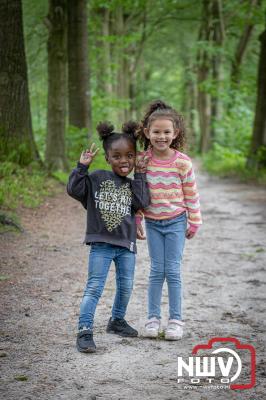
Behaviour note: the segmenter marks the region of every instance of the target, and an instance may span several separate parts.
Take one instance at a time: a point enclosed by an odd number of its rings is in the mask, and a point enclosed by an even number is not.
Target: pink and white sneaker
[[[148,320],[145,325],[145,331],[144,336],[150,338],[155,338],[158,336],[160,327],[160,320],[155,317],[153,317]]]
[[[174,319],[172,319],[168,321],[168,325],[165,331],[165,339],[168,340],[179,340],[182,338],[183,334],[183,330],[184,322]]]

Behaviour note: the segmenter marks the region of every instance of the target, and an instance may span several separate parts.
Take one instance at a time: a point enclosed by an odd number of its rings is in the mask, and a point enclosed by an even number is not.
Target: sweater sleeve
[[[142,224],[143,216],[144,218],[143,211],[144,210],[139,209],[136,214],[135,217],[135,221],[137,225],[138,225]]]
[[[67,186],[67,193],[72,197],[77,200],[81,202],[84,208],[87,209],[87,201],[89,190],[89,178],[87,170],[88,170],[88,167],[78,162],[77,166],[70,174]]]
[[[195,176],[193,168],[191,161],[188,164],[188,168],[184,171],[184,175],[181,176],[182,186],[184,198],[185,205],[188,213],[188,221],[191,231],[196,232],[202,223],[200,208],[199,196],[196,183]]]
[[[131,181],[131,187],[133,195],[132,206],[135,211],[144,208],[148,206],[150,202],[150,198],[148,185],[146,179],[146,174],[144,173],[135,173],[134,176],[134,180]]]

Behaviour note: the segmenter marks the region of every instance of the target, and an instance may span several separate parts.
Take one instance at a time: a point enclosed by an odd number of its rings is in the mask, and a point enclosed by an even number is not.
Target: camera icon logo
[[[213,372],[215,369],[215,363],[217,364],[223,377],[226,377],[227,381],[230,385],[230,389],[237,390],[235,389],[241,390],[250,389],[255,386],[256,380],[256,352],[254,347],[249,344],[242,344],[238,339],[231,337],[222,338],[220,337],[216,337],[209,340],[207,344],[200,344],[195,346],[192,351],[192,355],[197,355],[202,350],[205,352],[211,349],[210,357],[203,357],[206,367],[207,358],[212,358]],[[233,373],[231,373],[232,365],[235,365]],[[220,344],[223,346],[213,349],[214,345],[216,347]],[[247,382],[245,382],[247,375],[249,377]],[[244,368],[245,371],[241,377]],[[208,376],[211,376],[210,371],[209,372]],[[226,365],[225,363],[224,356],[226,359]],[[224,357],[218,356],[223,355]],[[245,380],[243,383],[242,379]]]

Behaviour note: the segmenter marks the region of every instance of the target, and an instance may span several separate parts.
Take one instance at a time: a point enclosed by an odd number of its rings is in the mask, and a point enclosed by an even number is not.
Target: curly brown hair
[[[175,129],[177,128],[179,132],[176,138],[172,142],[170,147],[177,150],[183,150],[185,143],[185,129],[183,117],[179,114],[170,106],[160,100],[151,102],[140,124],[137,132],[139,141],[146,151],[150,145],[150,140],[145,136],[144,129],[150,127],[152,122],[158,119],[165,118],[171,120]]]

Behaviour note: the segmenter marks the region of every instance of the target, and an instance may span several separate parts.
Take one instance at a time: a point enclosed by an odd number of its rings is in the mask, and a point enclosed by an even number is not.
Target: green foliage
[[[245,160],[248,155],[254,115],[256,96],[256,84],[259,47],[258,35],[263,31],[264,13],[263,7],[254,7],[250,14],[250,2],[233,0],[223,3],[223,11],[226,33],[223,46],[215,46],[213,42],[199,39],[199,29],[202,17],[201,12],[202,2],[182,0],[155,0],[151,3],[146,0],[123,1],[119,0],[93,0],[88,3],[89,10],[88,17],[91,82],[92,116],[94,127],[88,142],[88,132],[72,127],[67,128],[66,139],[66,149],[70,167],[74,167],[80,156],[81,151],[88,148],[93,141],[100,149],[89,170],[108,168],[102,147],[95,131],[95,124],[109,118],[119,131],[124,121],[119,120],[120,111],[125,109],[130,116],[132,103],[135,108],[133,118],[140,119],[148,102],[156,98],[161,98],[189,117],[191,105],[187,100],[193,95],[189,83],[197,81],[197,52],[204,49],[210,58],[216,55],[221,56],[223,81],[219,87],[211,75],[201,85],[201,89],[219,99],[221,106],[221,119],[212,122],[215,129],[214,148],[204,159],[205,164],[213,173],[224,174],[247,170]],[[48,11],[48,1],[23,0],[24,26],[29,78],[33,127],[36,143],[43,160],[45,152],[47,89],[47,52],[46,48],[48,32],[44,22]],[[240,84],[234,87],[230,79],[232,64],[239,39],[248,23],[256,24],[241,67],[240,76]],[[130,66],[131,73],[127,78],[133,83],[134,99],[117,97],[117,74],[123,62]],[[103,34],[103,9],[108,9],[110,13],[109,36]],[[194,103],[192,112],[196,116],[193,128],[195,134],[194,143],[199,142],[198,114]],[[118,25],[117,12],[122,7],[126,22],[121,32],[117,32]],[[103,68],[106,48],[105,44],[110,45],[110,70]],[[58,180],[65,183],[68,175],[58,170],[53,176]],[[263,165],[266,157],[264,147],[257,154],[258,162]],[[8,160],[12,166],[17,161],[15,153]],[[106,92],[105,83],[109,83],[112,88],[112,94]],[[0,194],[0,202],[3,201],[3,190]],[[25,149],[21,148],[22,157]]]
[[[256,167],[252,168],[247,168],[246,163],[246,153],[239,150],[233,150],[227,147],[222,146],[217,143],[215,143],[212,150],[210,151],[202,157],[203,166],[209,173],[223,177],[236,177],[244,181],[255,181],[263,185],[266,185],[266,168],[259,170]]]
[[[70,165],[74,167],[76,162],[79,160],[82,151],[90,148],[91,144],[94,143],[99,150],[97,154],[90,167],[90,170],[103,169],[110,169],[105,159],[105,155],[102,147],[102,143],[96,133],[92,133],[91,137],[88,141],[88,134],[86,129],[79,129],[75,127],[70,126],[67,131],[66,139],[67,151],[67,156],[70,161]],[[66,175],[61,172],[57,172],[55,176],[64,182],[66,181]]]
[[[70,161],[71,162],[77,161],[79,158],[82,151],[88,148],[89,144],[88,137],[88,132],[84,129],[80,129],[73,126],[69,126],[66,133],[66,145],[67,157]]]
[[[32,156],[32,149],[28,141],[20,142],[16,139],[10,137],[10,139],[6,141],[2,140],[2,138],[0,138],[0,162],[3,161],[3,162],[7,161],[16,163],[22,166],[25,166],[29,164],[33,157]]]
[[[258,151],[257,157],[258,163],[258,164],[263,166],[266,167],[266,146],[261,146]]]
[[[245,170],[245,164],[246,160],[244,154],[238,150],[230,150],[229,148],[221,146],[217,143],[215,143],[212,150],[203,156],[203,165],[208,171],[208,172],[222,176],[226,176],[236,174]]]
[[[27,207],[36,207],[43,201],[44,197],[52,194],[58,191],[54,180],[48,177],[47,173],[42,170],[35,164],[31,164],[28,166],[23,168],[13,162],[7,161],[0,164],[0,207],[7,209],[15,209],[20,205]]]
[[[245,100],[246,96],[238,92],[233,92],[231,89],[227,94],[224,91],[221,95],[225,109],[227,108],[231,98],[235,99],[229,110],[223,113],[223,117],[218,121],[213,121],[216,132],[216,136],[215,141],[219,144],[230,149],[234,152],[239,150],[245,157],[248,154],[254,115],[253,111],[247,105]]]
[[[61,183],[65,185],[67,184],[68,180],[69,174],[63,171],[56,171],[52,173],[52,177],[54,178]]]

